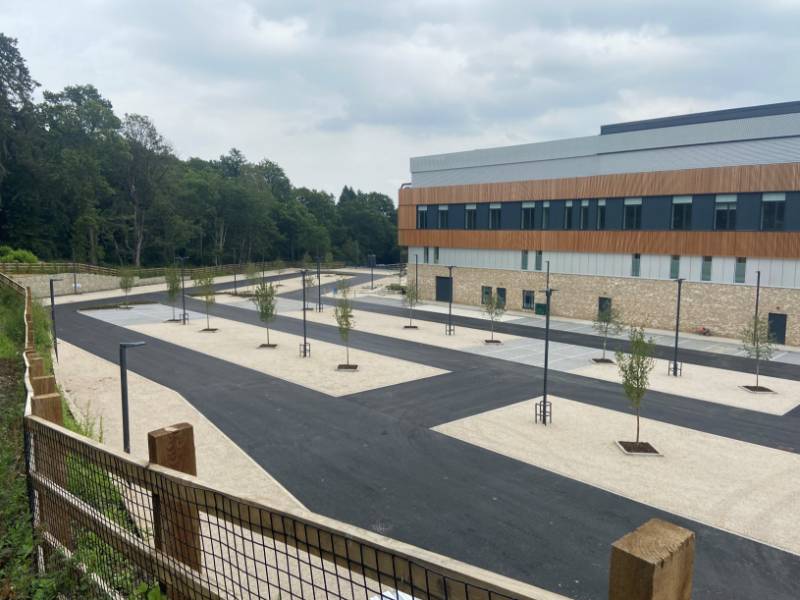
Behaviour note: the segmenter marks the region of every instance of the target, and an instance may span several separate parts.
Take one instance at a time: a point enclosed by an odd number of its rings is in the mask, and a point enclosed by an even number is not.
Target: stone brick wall
[[[589,320],[597,314],[598,297],[610,297],[626,323],[668,330],[674,329],[677,285],[675,281],[578,275],[550,274],[551,287],[555,289],[552,300],[552,315]],[[708,327],[714,335],[738,339],[740,331],[753,315],[755,296],[755,286],[683,282],[681,311],[681,330],[692,331],[701,326]],[[536,303],[544,302],[545,273],[473,268],[453,268],[454,303],[479,305],[481,300],[481,286],[506,287],[507,306],[511,310],[522,310],[522,290],[533,290]],[[759,312],[764,318],[770,312],[787,314],[786,344],[800,346],[800,290],[796,289],[762,287]],[[420,298],[431,300],[435,298],[435,276],[448,276],[448,268],[437,265],[419,265]],[[415,266],[411,264],[408,271],[410,279],[414,277]]]
[[[27,287],[31,287],[34,297],[39,298],[49,297],[49,278],[62,279],[54,283],[54,291],[57,296],[74,294],[74,281],[72,273],[61,273],[54,275],[29,275],[25,274],[11,275],[12,279]],[[82,273],[77,273],[78,293],[83,293],[119,289],[119,277],[113,276]],[[153,277],[155,278],[134,279],[134,286],[156,284],[165,282],[163,277]]]

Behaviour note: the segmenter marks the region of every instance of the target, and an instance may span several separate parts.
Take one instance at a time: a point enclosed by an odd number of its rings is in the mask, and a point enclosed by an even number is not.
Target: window
[[[711,281],[712,269],[712,256],[705,256],[702,258],[701,277],[701,281]]]
[[[427,264],[428,264],[429,260],[429,247],[424,247],[424,263]]]
[[[631,273],[631,277],[640,277],[641,255],[639,254],[632,254]]]
[[[449,213],[449,206],[438,206],[438,229],[448,229]]]
[[[563,221],[564,229],[573,229],[573,201],[566,201],[564,211],[564,219]]]
[[[481,303],[484,305],[488,304],[489,300],[492,295],[492,288],[489,286],[481,286]]]
[[[465,208],[465,229],[470,230],[475,230],[477,227],[477,208],[475,204],[468,204]]]
[[[439,247],[434,247],[434,255],[433,260],[434,264],[439,264]]]
[[[581,230],[587,230],[589,227],[589,200],[582,200],[580,206],[580,221],[579,226]]]
[[[537,250],[535,256],[535,265],[534,267],[536,271],[540,271],[542,270],[543,260],[543,253],[541,250]]]
[[[637,230],[641,228],[641,208],[642,202],[641,198],[625,198],[624,203],[623,230]]]
[[[674,196],[672,203],[672,230],[687,230],[691,229],[692,203],[692,196]]]
[[[531,202],[523,202],[522,205],[522,213],[521,228],[525,230],[530,230],[534,229],[534,223],[535,203]]]
[[[761,230],[768,231],[782,230],[784,227],[785,193],[764,193],[762,197],[761,226]]]
[[[736,229],[736,219],[737,197],[735,194],[726,194],[724,195],[717,195],[715,201],[715,230],[723,231]]]
[[[598,297],[598,316],[611,310],[612,306],[612,299],[609,297]]]
[[[745,283],[746,267],[746,257],[737,257],[735,265],[734,283]]]
[[[499,306],[504,307],[505,307],[506,303],[506,288],[502,287],[498,287],[497,290],[497,297]]]
[[[670,259],[670,272],[669,277],[672,279],[678,279],[680,274],[680,256],[676,255],[672,255]]]
[[[417,209],[417,226],[416,224],[417,229],[427,229],[427,212],[428,206],[418,206]]]
[[[550,221],[550,202],[546,201],[542,203],[542,221],[541,225],[542,229],[548,229]]]
[[[496,230],[501,228],[501,204],[490,204],[489,213],[489,229]]]
[[[526,250],[522,250],[521,253],[521,266],[522,270],[528,270],[528,251]]]
[[[522,295],[522,308],[528,310],[534,310],[534,292],[531,290],[523,290]]]
[[[597,230],[604,230],[606,227],[606,199],[600,199],[597,203]]]

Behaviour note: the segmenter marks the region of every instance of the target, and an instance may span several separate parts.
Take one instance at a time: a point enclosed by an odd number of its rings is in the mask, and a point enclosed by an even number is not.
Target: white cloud
[[[145,0],[120,2],[43,0],[36,2],[0,4],[0,21],[5,34],[17,37],[34,76],[48,90],[79,83],[94,83],[119,112],[148,113],[182,156],[213,158],[236,145],[253,161],[266,156],[282,165],[295,183],[336,192],[345,184],[395,195],[398,184],[408,179],[408,156],[596,133],[603,123],[796,98],[800,96],[795,61],[800,45],[794,30],[798,2],[773,0],[757,5],[739,0],[724,5],[708,0],[661,3],[629,0],[601,3],[578,0],[533,4],[525,0],[420,0],[397,2],[282,0],[181,1]]]

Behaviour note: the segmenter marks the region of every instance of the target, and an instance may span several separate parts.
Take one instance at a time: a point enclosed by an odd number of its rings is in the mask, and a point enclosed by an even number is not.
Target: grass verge
[[[113,589],[130,598],[145,600],[159,600],[163,597],[157,585],[152,584],[119,553],[92,532],[84,530],[76,532],[74,554],[69,560],[59,552],[49,553],[45,574],[34,570],[34,560],[38,541],[32,527],[25,470],[23,427],[25,392],[23,381],[24,365],[21,355],[25,340],[22,297],[7,288],[0,288],[0,429],[3,433],[0,437],[0,600],[26,599],[49,600],[59,598],[92,600],[108,597],[79,569],[80,564],[91,572],[102,573]],[[150,534],[138,529],[126,509],[122,495],[108,472],[76,456],[67,456],[68,490],[85,500],[119,525],[139,536],[145,537]],[[34,334],[35,345],[45,364],[46,371],[52,374],[50,324],[48,310],[35,301],[33,308]],[[76,419],[63,400],[65,427],[84,436],[95,437],[95,424],[87,418]]]

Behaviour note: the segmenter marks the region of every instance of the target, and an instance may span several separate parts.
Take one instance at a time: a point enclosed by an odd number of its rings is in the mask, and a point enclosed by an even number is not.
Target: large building
[[[420,297],[477,305],[492,292],[503,296],[509,309],[542,312],[546,270],[549,265],[553,298],[552,314],[591,320],[601,306],[611,303],[628,323],[668,329],[674,326],[677,279],[683,279],[681,329],[709,328],[713,334],[736,337],[753,314],[757,273],[762,285],[760,309],[777,342],[800,346],[800,101],[606,125],[595,136],[411,158],[411,181],[399,191],[399,242],[409,250],[409,275],[419,263]]]

